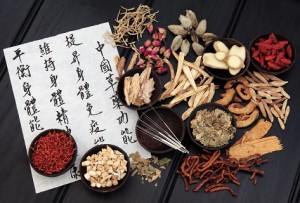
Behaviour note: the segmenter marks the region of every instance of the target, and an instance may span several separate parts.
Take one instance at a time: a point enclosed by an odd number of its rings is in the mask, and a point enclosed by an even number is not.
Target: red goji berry
[[[272,69],[276,70],[280,70],[282,67],[274,63],[270,62],[268,62],[268,67],[270,67]]]
[[[286,48],[286,52],[289,59],[291,59],[292,55],[292,49],[290,43]]]
[[[258,56],[260,52],[257,50],[253,52],[252,57],[254,57]]]
[[[272,49],[271,54],[272,55],[276,55],[277,51],[276,49]]]
[[[283,58],[285,53],[283,52],[278,52],[278,54],[277,54],[275,62],[277,63],[281,58]]]
[[[259,63],[260,63],[260,58],[257,56],[252,57]]]
[[[274,33],[272,33],[268,36],[270,37],[268,38],[272,40],[275,45],[276,43],[277,45],[278,41]]]
[[[274,55],[268,55],[270,56],[265,56],[264,60],[265,59],[267,61],[269,61],[275,59],[277,57]]]
[[[279,60],[276,64],[282,67],[288,67],[288,65],[284,63]]]
[[[255,44],[257,46],[258,46],[259,49],[272,49],[273,47],[273,45],[269,44],[267,44],[260,42]]]
[[[286,41],[279,41],[277,44],[273,45],[273,48],[276,49],[282,49],[287,43],[288,45],[288,41],[284,40]]]
[[[266,40],[259,43],[269,44],[272,44],[273,40],[272,42],[272,39],[268,39]]]
[[[290,59],[285,58],[281,58],[280,61],[283,62],[283,63],[288,65],[292,63]]]

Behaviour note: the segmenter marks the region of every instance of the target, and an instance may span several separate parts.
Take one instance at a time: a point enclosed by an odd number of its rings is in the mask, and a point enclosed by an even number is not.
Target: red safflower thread
[[[73,157],[75,150],[76,150],[74,141],[71,136],[69,136],[64,132],[60,132],[52,131],[54,132],[49,132],[44,136],[40,137],[35,143],[33,148],[31,148],[32,152],[32,162],[33,166],[40,171],[46,174],[51,174],[59,172],[65,168],[69,164]]]

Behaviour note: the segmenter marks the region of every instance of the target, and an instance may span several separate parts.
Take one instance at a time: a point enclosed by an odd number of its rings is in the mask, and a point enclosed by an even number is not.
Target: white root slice
[[[206,66],[211,68],[218,69],[228,70],[228,67],[226,63],[222,61],[217,60],[214,53],[205,53],[203,56],[203,64]]]
[[[223,52],[227,54],[229,51],[228,47],[222,42],[220,41],[215,41],[213,45],[213,46],[217,53],[218,52]]]
[[[234,55],[239,57],[242,60],[243,64],[246,58],[246,50],[244,46],[239,47],[235,45],[233,45],[230,49],[228,53],[228,55]]]
[[[236,69],[240,69],[242,67],[243,63],[242,61],[238,56],[234,55],[230,55],[227,59],[227,61],[226,61],[228,66],[230,67],[228,68]]]
[[[221,51],[217,52],[215,54],[216,59],[220,61],[223,61],[226,57],[226,53]]]

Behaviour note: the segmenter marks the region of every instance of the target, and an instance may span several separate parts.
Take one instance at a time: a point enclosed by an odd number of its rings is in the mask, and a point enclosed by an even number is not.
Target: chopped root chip
[[[259,114],[259,113],[258,109],[255,109],[246,119],[242,120],[238,120],[237,119],[236,124],[238,128],[242,128],[246,127],[250,125],[258,118]]]
[[[222,99],[220,99],[217,101],[215,103],[225,106],[229,104],[232,100],[234,97],[236,91],[232,88],[228,89],[227,88],[225,95]]]

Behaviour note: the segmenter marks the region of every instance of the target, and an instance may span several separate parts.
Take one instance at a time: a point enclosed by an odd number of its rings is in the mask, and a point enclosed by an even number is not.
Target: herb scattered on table
[[[139,152],[136,152],[131,154],[128,156],[132,159],[130,166],[132,171],[132,175],[131,176],[137,175],[141,176],[142,183],[144,183],[144,181],[152,182],[156,180],[161,177],[161,171],[166,168],[171,161],[171,159],[164,157],[166,158],[159,159],[158,157],[154,156],[148,159],[141,158]]]

